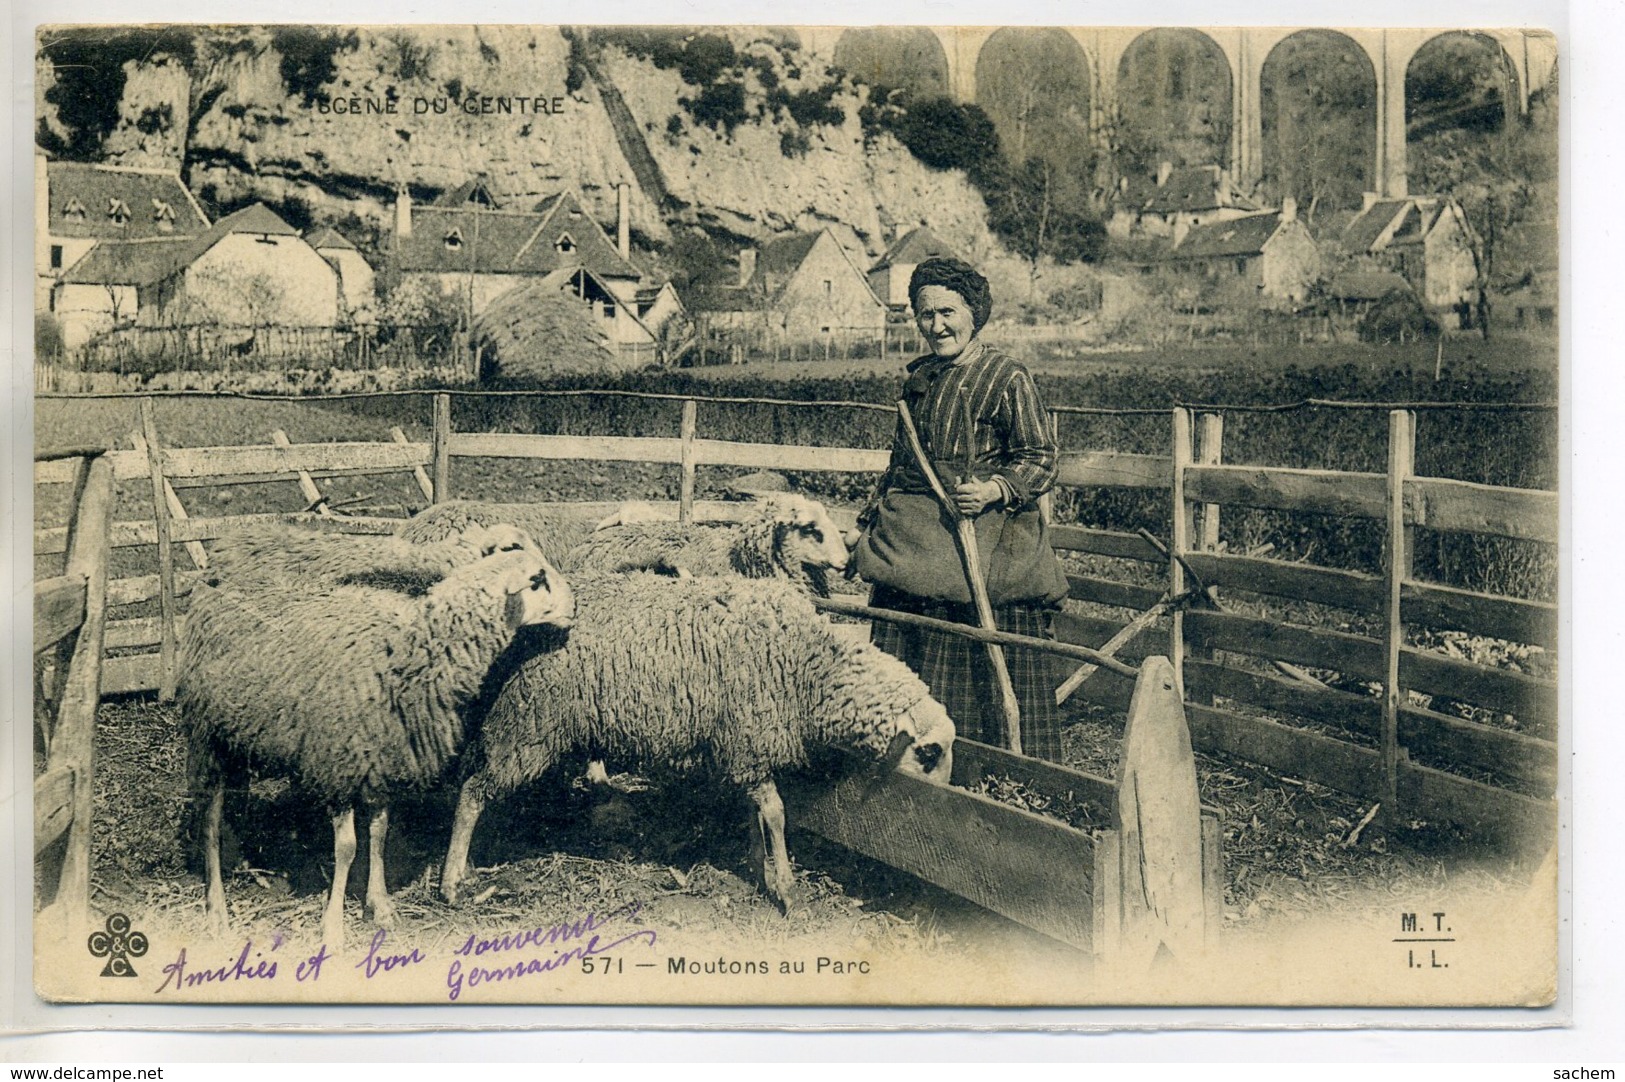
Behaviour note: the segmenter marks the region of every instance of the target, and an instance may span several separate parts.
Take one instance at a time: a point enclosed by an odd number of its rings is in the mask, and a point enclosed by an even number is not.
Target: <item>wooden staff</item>
[[[942,484],[923,448],[906,399],[897,403],[902,430],[911,450],[935,496],[955,523],[957,536],[972,596],[982,628],[988,631],[998,631],[980,565],[979,549],[973,521],[962,514]],[[985,645],[1000,694],[1010,739],[1010,750],[1022,755],[1020,711],[1002,647],[989,641]]]

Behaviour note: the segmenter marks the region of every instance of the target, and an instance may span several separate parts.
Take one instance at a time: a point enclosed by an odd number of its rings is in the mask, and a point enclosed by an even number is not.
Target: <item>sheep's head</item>
[[[777,563],[793,578],[810,577],[816,584],[821,582],[826,570],[842,571],[847,565],[848,550],[841,531],[821,503],[800,495],[784,494],[766,498],[764,502],[775,523],[774,548]]]
[[[886,766],[940,785],[948,785],[952,774],[952,749],[956,734],[954,725],[945,708],[933,698],[928,696],[919,700],[901,715],[886,758]]]
[[[503,552],[522,551],[541,558],[542,554],[539,545],[522,529],[507,522],[490,525],[471,525],[463,530],[460,542],[478,552],[479,556],[484,557]]]
[[[494,553],[449,575],[433,592],[456,590],[471,583],[502,602],[505,622],[512,629],[533,625],[546,625],[568,629],[573,622],[575,605],[573,593],[563,575],[537,553],[521,550],[508,550]]]

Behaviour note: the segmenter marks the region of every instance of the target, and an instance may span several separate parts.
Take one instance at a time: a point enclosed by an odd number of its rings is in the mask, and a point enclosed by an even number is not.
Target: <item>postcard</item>
[[[42,26],[35,65],[34,990],[49,1003],[219,1004],[1547,1007],[1557,997],[1560,754],[1557,39],[1537,29],[1268,27]]]

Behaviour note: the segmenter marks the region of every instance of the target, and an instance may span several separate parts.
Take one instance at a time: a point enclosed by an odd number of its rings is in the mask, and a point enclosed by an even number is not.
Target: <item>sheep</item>
[[[568,570],[683,570],[697,576],[736,574],[749,578],[782,578],[801,583],[816,596],[828,596],[827,571],[845,569],[849,552],[840,531],[820,502],[798,495],[783,494],[760,498],[757,507],[740,523],[714,524],[638,523],[597,530],[560,558]]]
[[[419,597],[388,589],[346,584],[322,589],[254,582],[245,587],[200,585],[195,591],[179,654],[176,697],[188,741],[193,793],[208,795],[204,832],[208,915],[216,932],[225,932],[225,901],[220,869],[220,832],[225,788],[252,767],[287,772],[326,806],[333,822],[335,871],[323,918],[323,937],[337,949],[342,946],[344,890],[356,846],[354,820],[358,804],[370,813],[368,904],[381,927],[394,921],[382,864],[390,801],[393,795],[438,783],[465,738],[461,710],[478,694],[496,658],[526,625],[569,626],[575,608],[569,586],[547,561],[531,551],[500,552],[451,571]]]
[[[453,500],[426,508],[396,528],[395,536],[405,542],[420,544],[443,541],[460,535],[475,526],[513,525],[525,531],[536,541],[544,552],[561,554],[578,544],[599,527],[621,524],[623,513],[632,517],[626,521],[644,521],[659,513],[646,503],[630,502],[606,516],[602,504],[569,506]]]
[[[746,790],[758,809],[756,828],[766,889],[787,911],[792,905],[793,878],[784,839],[784,812],[773,773],[806,762],[811,746],[844,745],[880,758],[889,766],[945,785],[951,771],[953,722],[907,665],[872,646],[839,635],[795,584],[724,577],[673,579],[646,573],[623,575],[580,573],[572,576],[579,612],[564,647],[523,658],[495,691],[465,758],[466,770],[441,879],[442,897],[456,903],[475,823],[487,802],[537,777],[575,749],[624,755],[643,765],[679,766],[706,759]]]
[[[336,585],[359,580],[364,584],[395,579],[405,593],[420,593],[452,569],[497,552],[523,550],[540,557],[542,551],[523,530],[511,524],[471,525],[434,542],[417,543],[390,536],[348,534],[283,523],[265,523],[237,529],[218,538],[209,552],[209,581],[241,588],[256,584]]]

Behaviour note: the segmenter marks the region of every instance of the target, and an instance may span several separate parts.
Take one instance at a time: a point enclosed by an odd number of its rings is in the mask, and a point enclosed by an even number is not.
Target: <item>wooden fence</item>
[[[1159,565],[1173,595],[1186,590],[1186,568],[1226,591],[1350,610],[1381,622],[1383,635],[1364,635],[1226,611],[1180,611],[1126,644],[1126,660],[1166,653],[1182,680],[1194,744],[1382,804],[1388,818],[1449,821],[1497,832],[1547,832],[1554,818],[1557,690],[1553,681],[1417,647],[1406,629],[1442,629],[1556,649],[1558,619],[1556,605],[1420,582],[1411,575],[1412,534],[1416,528],[1556,542],[1559,505],[1554,492],[1503,488],[1414,475],[1414,414],[1392,412],[1387,472],[1370,474],[1223,464],[1223,416],[1173,410],[1168,455],[1063,451],[1059,470],[1061,486],[1166,490],[1173,508],[1172,562],[1135,534],[1065,525],[1052,531],[1059,551]],[[685,519],[714,509],[695,505],[696,473],[704,465],[799,471],[878,472],[887,464],[887,450],[779,445],[707,439],[698,430],[699,399],[685,399],[677,431],[668,436],[590,436],[460,432],[452,428],[450,394],[437,394],[429,443],[413,442],[396,429],[393,442],[298,445],[279,436],[266,446],[165,448],[152,420],[151,399],[143,401],[143,433],[106,458],[118,480],[146,480],[151,504],[111,528],[113,546],[156,546],[158,573],[113,581],[107,595],[114,606],[158,600],[158,615],[113,620],[106,631],[110,650],[145,652],[108,657],[103,686],[109,692],[152,690],[172,695],[181,599],[207,561],[205,542],[245,520],[327,518],[346,532],[386,533],[395,519],[332,518],[325,509],[191,519],[176,492],[177,486],[297,479],[308,507],[320,507],[321,479],[409,470],[426,502],[449,498],[453,458],[661,462],[679,467],[678,511]],[[1223,552],[1217,540],[1224,507],[1264,508],[1369,519],[1382,524],[1387,542],[1381,569],[1359,572]],[[1160,600],[1162,588],[1072,572],[1069,596],[1092,607],[1065,612],[1056,623],[1061,643],[1099,647],[1127,622],[1100,609],[1142,611]],[[1270,672],[1271,661],[1332,671],[1381,690],[1366,695]],[[1127,704],[1129,681],[1105,669],[1081,687],[1080,696],[1117,707]],[[37,463],[38,485],[71,481],[68,463]],[[37,553],[63,552],[67,532],[47,529],[36,533]],[[1481,718],[1457,717],[1440,699],[1481,707]]]

